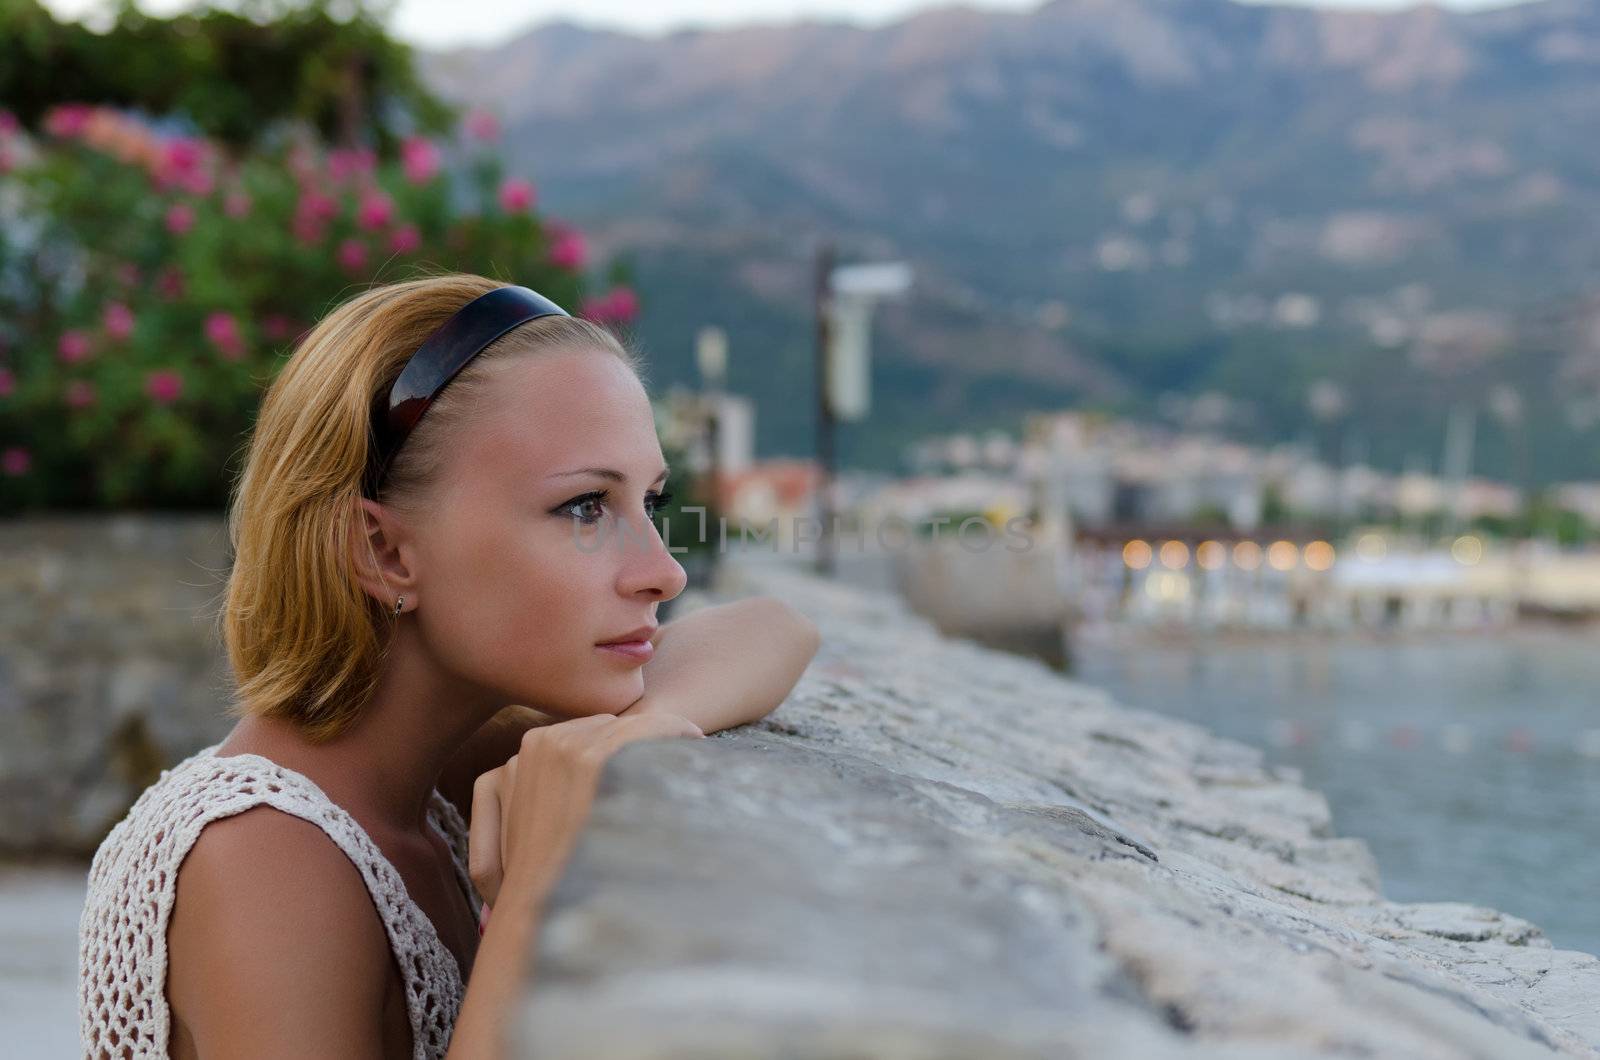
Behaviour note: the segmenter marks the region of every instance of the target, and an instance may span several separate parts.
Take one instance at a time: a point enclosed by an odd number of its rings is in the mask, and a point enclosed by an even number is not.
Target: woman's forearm
[[[473,964],[463,1002],[454,1027],[446,1060],[498,1060],[506,1055],[509,1029],[517,1002],[529,986],[543,905],[542,898],[529,894],[508,879],[489,918]]]
[[[618,714],[662,710],[684,716],[708,733],[764,718],[783,701],[816,652],[819,640],[815,625],[797,611],[773,597],[754,597],[703,608],[662,625],[653,639],[656,653],[643,667],[645,694]],[[527,706],[509,706],[488,722],[452,757],[437,787],[466,816],[470,814],[472,784],[481,773],[499,766],[515,753],[526,730],[559,720]]]
[[[708,733],[753,721],[767,715],[785,699],[815,654],[821,639],[814,624],[793,608],[774,597],[754,597],[706,607],[663,625],[656,634],[654,656],[643,666],[644,695],[621,713],[663,710],[684,716]]]

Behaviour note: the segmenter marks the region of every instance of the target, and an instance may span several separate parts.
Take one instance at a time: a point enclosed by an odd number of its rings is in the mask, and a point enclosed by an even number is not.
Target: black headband
[[[503,286],[467,303],[426,339],[408,361],[393,384],[374,398],[372,417],[372,441],[364,484],[366,495],[374,498],[396,453],[437,396],[471,359],[501,336],[524,323],[548,315],[570,315],[552,301],[524,286]]]

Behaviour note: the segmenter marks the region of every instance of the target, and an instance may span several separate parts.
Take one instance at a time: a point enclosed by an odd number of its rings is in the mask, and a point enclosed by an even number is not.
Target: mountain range
[[[909,260],[917,276],[911,296],[879,307],[874,343],[873,414],[841,435],[845,463],[891,469],[908,439],[958,429],[1016,428],[1026,410],[1085,406],[1263,442],[1294,439],[1382,466],[1437,468],[1449,409],[1464,403],[1481,411],[1475,468],[1486,473],[1543,480],[1600,476],[1600,2],[1545,0],[1468,13],[1427,6],[1389,12],[1243,4],[1227,0],[1057,0],[1026,11],[944,6],[877,27],[817,20],[641,35],[556,21],[494,46],[422,54],[423,75],[444,97],[501,114],[510,164],[537,182],[545,209],[582,225],[599,252],[629,261],[645,303],[635,338],[650,359],[653,386],[694,382],[693,332],[711,322],[730,334],[729,386],[757,400],[759,453],[809,453],[813,412],[811,295],[817,246],[831,240],[841,261]]]

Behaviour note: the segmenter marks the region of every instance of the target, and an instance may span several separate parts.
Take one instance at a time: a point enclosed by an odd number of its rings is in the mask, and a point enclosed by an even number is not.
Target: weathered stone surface
[[[1286,769],[1266,769],[1259,751],[1179,721],[1122,707],[1034,662],[941,637],[892,598],[813,579],[772,562],[739,561],[731,593],[772,592],[808,613],[823,630],[824,647],[788,701],[766,721],[707,739],[632,745],[611,761],[591,822],[551,907],[520,1029],[522,1055],[553,1057],[1254,1057],[1367,1056],[1499,1058],[1600,1055],[1600,958],[1553,948],[1536,926],[1492,910],[1448,901],[1404,905],[1383,900],[1375,863],[1362,841],[1331,835],[1327,802]]]
[[[218,516],[129,515],[0,520],[0,805],[0,854],[90,853],[137,796],[164,769],[226,731],[230,678],[224,654],[210,624],[227,569],[225,525]]]

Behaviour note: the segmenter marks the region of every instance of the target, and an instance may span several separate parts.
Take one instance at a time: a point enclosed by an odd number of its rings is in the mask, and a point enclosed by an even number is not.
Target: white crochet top
[[[167,1057],[171,1017],[165,993],[167,955],[166,934],[181,863],[206,824],[266,804],[319,826],[358,868],[381,920],[405,984],[414,1060],[436,1060],[444,1055],[465,989],[460,967],[428,918],[409,896],[400,875],[358,823],[308,778],[255,754],[215,756],[216,744],[162,773],[103,841],[92,862],[86,903],[80,923],[79,1006],[81,1045],[85,1055],[100,1058]],[[467,827],[453,806],[434,790],[427,817],[448,843],[458,876],[475,915],[481,915],[481,901],[467,875]]]

